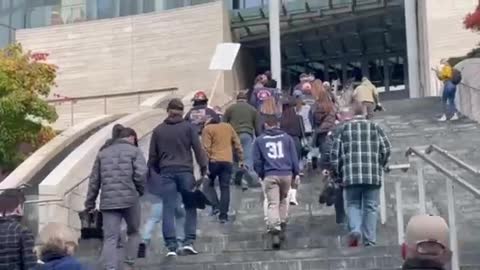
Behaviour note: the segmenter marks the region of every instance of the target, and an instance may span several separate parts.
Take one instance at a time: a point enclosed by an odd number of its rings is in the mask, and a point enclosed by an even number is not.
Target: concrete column
[[[420,97],[420,76],[418,52],[419,49],[418,42],[417,11],[416,5],[417,1],[408,0],[404,0],[405,12],[406,36],[407,45],[408,71],[408,83],[409,93],[410,98]]]
[[[270,49],[270,64],[271,68],[272,76],[277,82],[278,88],[282,90],[281,73],[281,59],[280,36],[280,0],[270,0],[269,9],[269,15]]]

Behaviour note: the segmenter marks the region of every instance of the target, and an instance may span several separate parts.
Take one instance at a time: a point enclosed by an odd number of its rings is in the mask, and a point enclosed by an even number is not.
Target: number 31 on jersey
[[[266,145],[267,150],[268,148],[268,152],[267,154],[269,158],[273,159],[277,159],[284,158],[284,154],[283,143],[282,141],[277,141],[279,142],[267,142]]]

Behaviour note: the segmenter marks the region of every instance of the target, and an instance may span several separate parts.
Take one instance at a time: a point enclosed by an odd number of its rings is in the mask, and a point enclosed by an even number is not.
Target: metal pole
[[[270,57],[272,77],[277,81],[277,87],[282,90],[281,73],[281,58],[280,35],[280,0],[270,0],[269,9],[269,19],[270,41]]]
[[[450,230],[450,245],[452,253],[452,261],[451,265],[453,270],[458,270],[460,269],[459,265],[459,261],[457,232],[455,212],[455,204],[454,197],[453,184],[451,179],[447,178],[446,181],[447,200],[448,208],[448,218]]]
[[[73,100],[69,101],[71,102],[71,111],[70,109],[71,117],[71,126],[74,126],[74,102]]]
[[[385,224],[387,220],[387,214],[386,207],[387,209],[386,203],[385,184],[386,184],[385,182],[381,185],[380,190],[380,210],[381,224]]]
[[[403,244],[404,240],[404,227],[403,206],[402,193],[401,186],[401,182],[396,180],[395,185],[396,204],[397,228],[398,238],[398,242],[400,245]]]
[[[416,160],[417,178],[418,190],[419,194],[420,214],[426,214],[426,205],[425,192],[424,175],[424,171],[423,162],[419,159]]]
[[[410,97],[413,98],[420,97],[420,78],[419,73],[418,39],[417,14],[417,10],[416,5],[417,1],[404,0],[405,12],[406,38],[407,42],[408,72],[408,82]]]

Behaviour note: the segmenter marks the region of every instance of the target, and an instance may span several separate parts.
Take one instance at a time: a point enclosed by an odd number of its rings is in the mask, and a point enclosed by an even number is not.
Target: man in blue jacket
[[[292,179],[299,175],[299,162],[294,142],[292,138],[279,128],[278,119],[274,116],[268,116],[265,120],[265,132],[255,140],[253,149],[254,165],[254,169],[263,181],[264,192],[267,198],[268,205],[267,216],[267,220],[268,230],[272,237],[273,248],[279,248],[281,244],[281,236],[285,231],[288,214],[288,203],[287,198],[291,185]]]

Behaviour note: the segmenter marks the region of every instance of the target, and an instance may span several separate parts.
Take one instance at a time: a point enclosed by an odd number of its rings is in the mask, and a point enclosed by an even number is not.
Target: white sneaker
[[[198,250],[197,252],[192,245],[186,245],[182,247],[182,251],[185,253],[189,254],[190,255],[194,255],[198,254]]]
[[[174,251],[170,251],[165,255],[168,257],[176,257],[177,255],[178,254]]]
[[[447,121],[447,118],[445,114],[439,119],[438,120],[438,121],[443,122]]]
[[[459,118],[457,113],[455,113],[450,120],[453,121],[460,119]]]
[[[298,205],[297,196],[296,197],[297,193],[297,190],[295,189],[290,189],[289,194],[289,198],[290,198],[289,202],[291,206],[292,205],[297,206]]]

